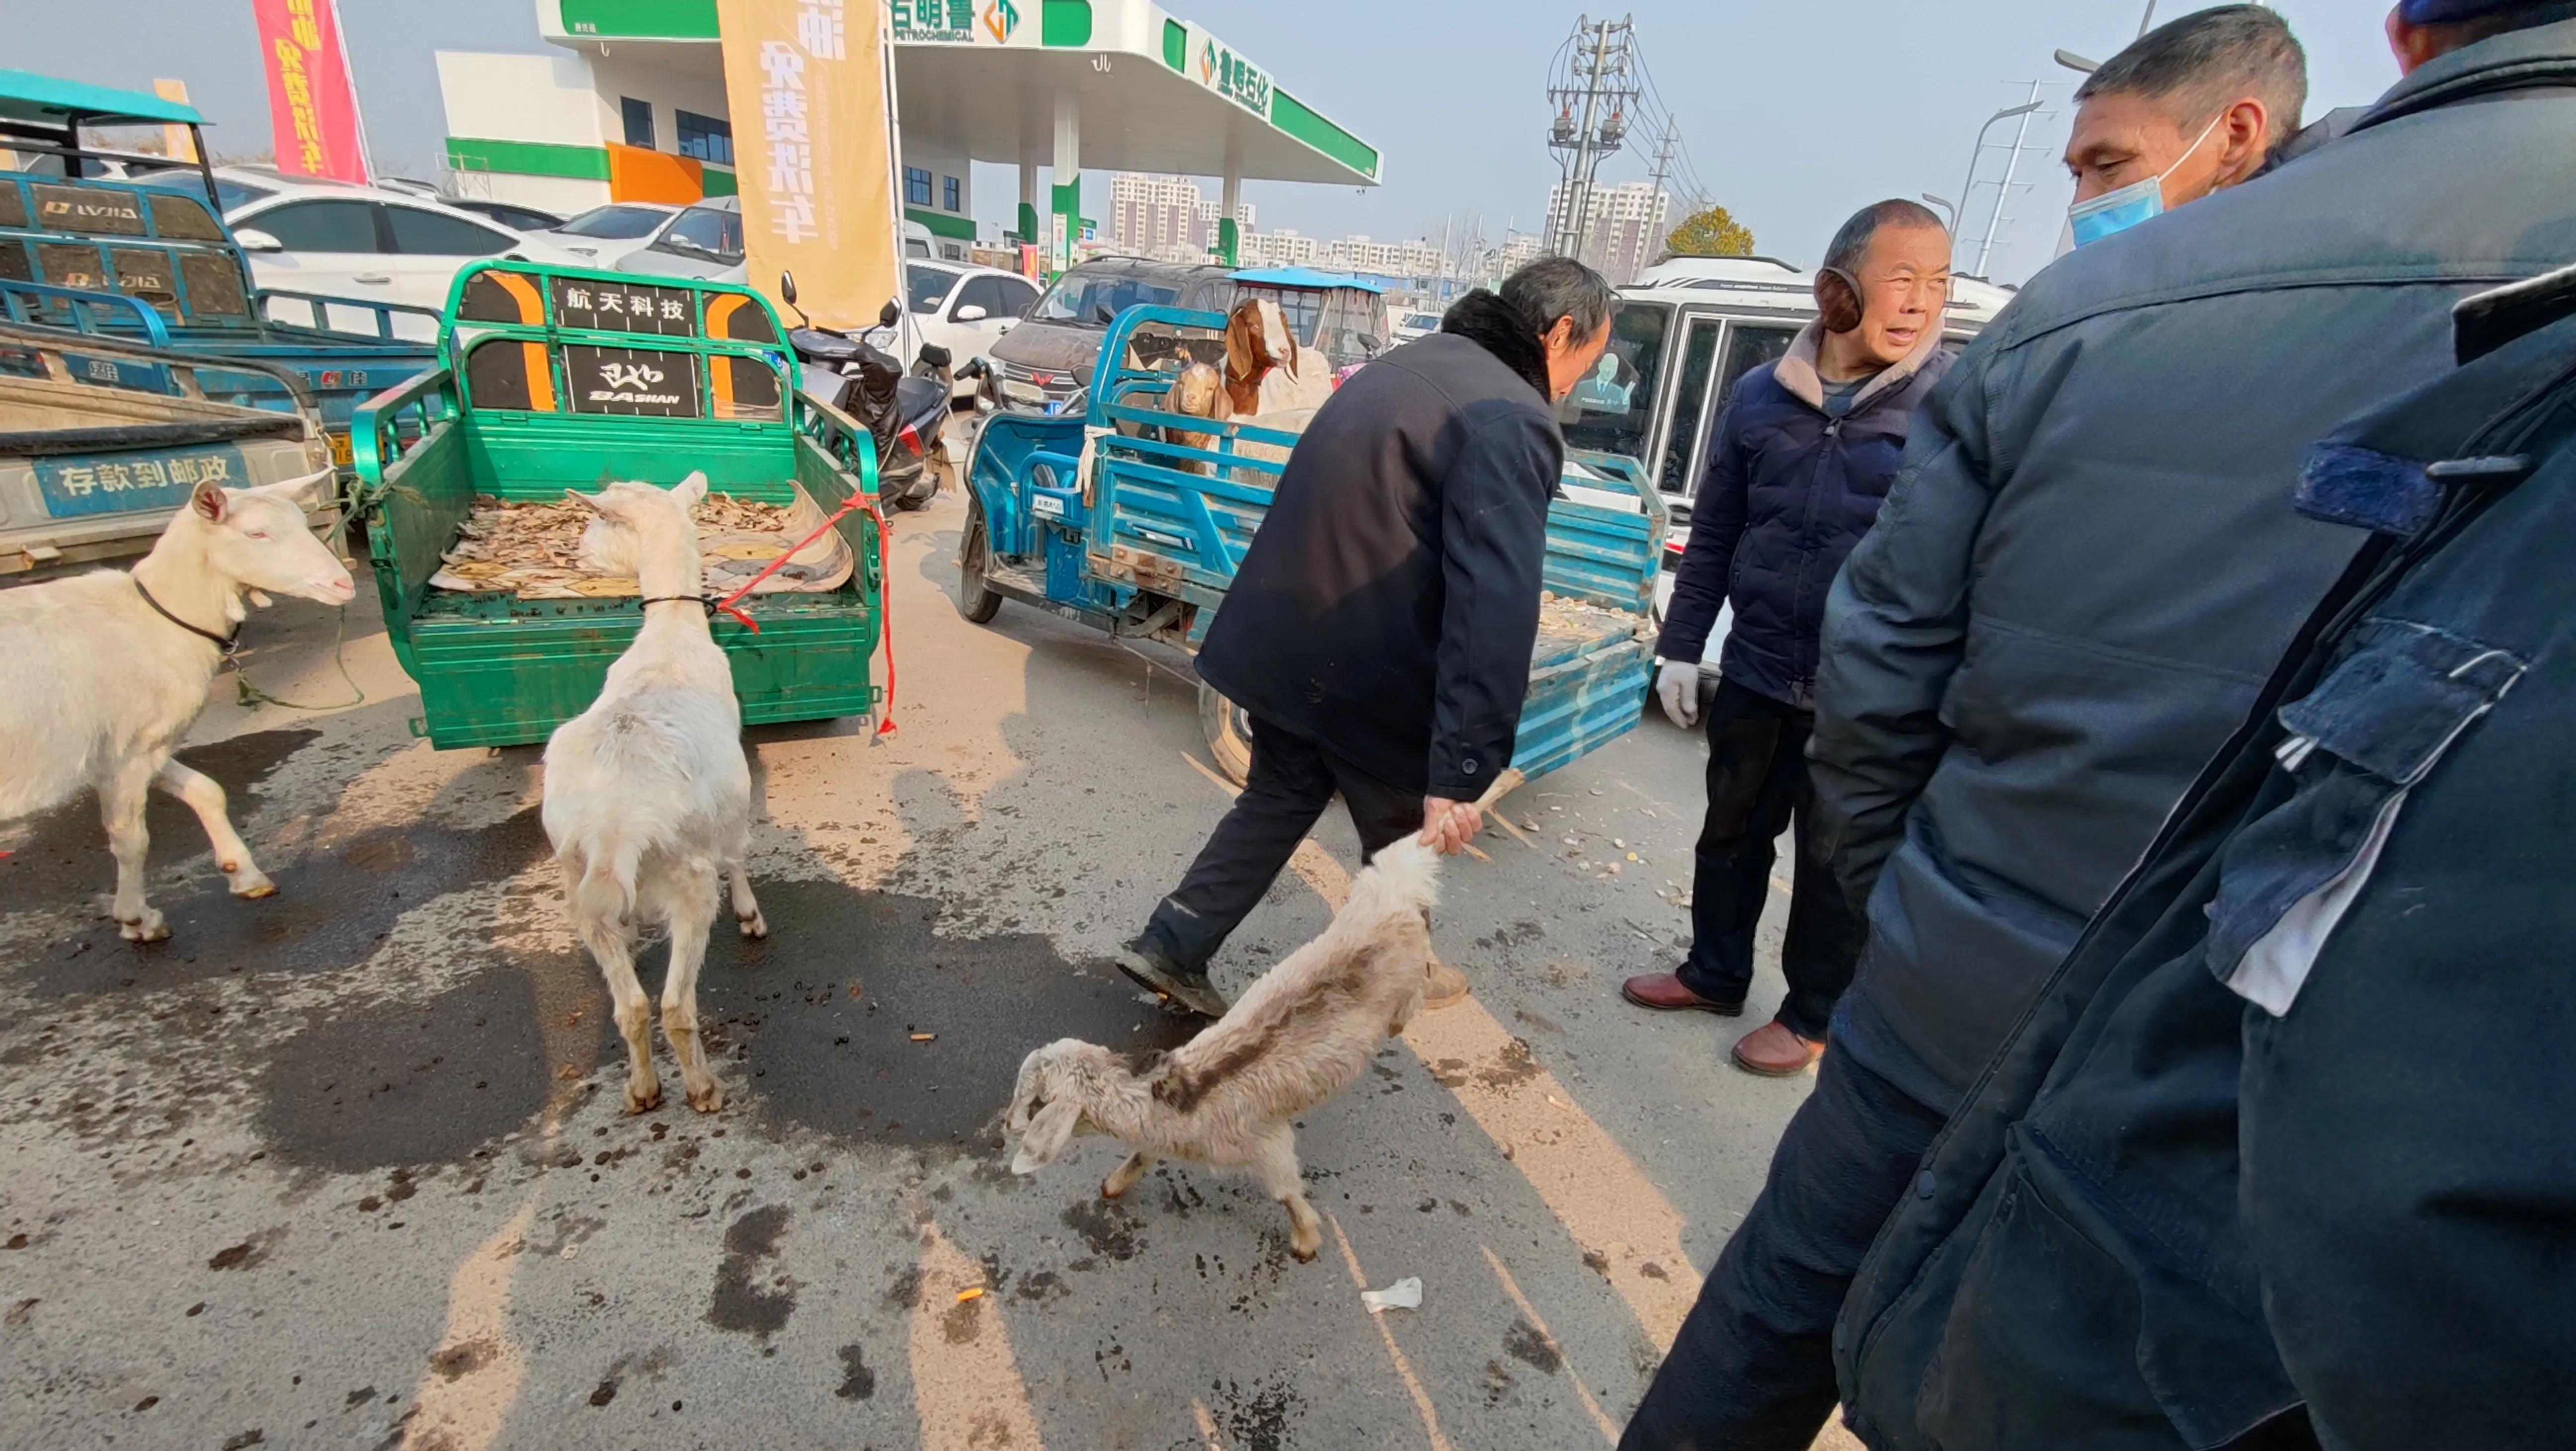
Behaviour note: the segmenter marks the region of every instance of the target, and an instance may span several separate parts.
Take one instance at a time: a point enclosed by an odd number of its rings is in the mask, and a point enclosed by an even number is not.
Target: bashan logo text
[[[647,391],[664,380],[666,374],[660,369],[647,364],[602,363],[600,367],[600,381],[606,386],[590,391],[587,401],[632,404],[677,405],[684,401],[679,394]]]

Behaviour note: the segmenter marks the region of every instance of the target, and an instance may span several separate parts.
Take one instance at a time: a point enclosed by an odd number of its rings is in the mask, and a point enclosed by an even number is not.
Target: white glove
[[[1668,660],[1661,664],[1655,689],[1665,714],[1679,727],[1686,729],[1695,728],[1700,712],[1700,669],[1696,662]]]

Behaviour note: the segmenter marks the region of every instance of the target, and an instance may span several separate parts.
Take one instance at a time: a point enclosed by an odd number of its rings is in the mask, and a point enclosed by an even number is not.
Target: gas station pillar
[[[1229,150],[1226,173],[1223,178],[1217,242],[1218,260],[1226,266],[1235,266],[1239,263],[1240,225],[1239,219],[1241,180],[1238,158]]]
[[[1053,174],[1050,227],[1047,237],[1051,267],[1059,271],[1071,265],[1073,247],[1081,233],[1080,118],[1077,97],[1069,91],[1059,91],[1055,98]]]

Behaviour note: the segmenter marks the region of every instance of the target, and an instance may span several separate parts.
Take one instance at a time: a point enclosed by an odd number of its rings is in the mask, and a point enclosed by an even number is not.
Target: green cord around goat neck
[[[338,624],[335,636],[334,661],[343,679],[351,688],[353,695],[350,701],[321,704],[307,704],[290,701],[270,695],[252,682],[246,669],[238,658],[234,662],[238,706],[245,708],[268,704],[301,711],[316,711],[344,709],[363,704],[367,698],[362,688],[357,685],[345,662],[346,606],[338,610]]]

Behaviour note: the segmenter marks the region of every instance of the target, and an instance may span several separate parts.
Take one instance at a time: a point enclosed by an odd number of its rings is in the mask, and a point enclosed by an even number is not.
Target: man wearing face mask
[[[1812,1304],[1840,1302],[1879,1228],[1901,1204],[1950,1203],[1924,1152],[2193,777],[2247,715],[2300,624],[2353,558],[2360,532],[2300,515],[2291,504],[2304,450],[2347,418],[2428,382],[2451,366],[2451,306],[2468,293],[2553,269],[2576,247],[2576,4],[2404,0],[2390,23],[2401,48],[2436,46],[2344,136],[2258,178],[2091,242],[2040,271],[1931,394],[1876,524],[1837,578],[1826,609],[1810,762],[1824,846],[1853,899],[1867,902],[1868,938],[1813,1089],[1784,1135],[1763,1191],[1737,1232],[1773,1246],[1733,1280],[1797,1291],[1711,1314],[1714,1275],[1624,1443],[1633,1448],[1804,1447],[1835,1405],[1835,1353],[1868,1355],[1871,1343],[1844,1344]],[[1946,1446],[2125,1445],[2108,1439],[2012,1433],[2011,1396],[1996,1400],[1999,1433]],[[1987,1387],[1920,1376],[1887,1383],[1945,1406]],[[2168,47],[2171,24],[2131,49]],[[2230,62],[2259,68],[2263,47]]]
[[[1248,783],[1186,874],[1117,963],[1131,978],[1192,1012],[1219,1017],[1228,1004],[1208,979],[1208,961],[1263,895],[1337,792],[1345,801],[1367,856],[1411,833],[1454,854],[1482,829],[1476,800],[1511,761],[1538,626],[1548,507],[1563,470],[1563,445],[1552,407],[1594,371],[1607,342],[1614,294],[1600,274],[1570,258],[1545,258],[1457,301],[1435,333],[1379,357],[1336,390],[1302,433],[1196,663],[1202,677],[1252,718]]]
[[[2068,223],[2073,244],[2079,247],[2254,177],[2265,168],[2277,146],[2297,134],[2307,89],[2303,51],[2279,14],[2262,6],[2236,4],[2185,16],[2132,46],[2089,75],[2076,91],[2078,106],[2064,156],[2076,186]]]
[[[1805,761],[1824,597],[1836,570],[1871,523],[1900,461],[1914,410],[1953,359],[1941,340],[1952,240],[1936,216],[1915,202],[1887,200],[1863,209],[1837,231],[1815,283],[1819,312],[1779,362],[1749,371],[1730,393],[1717,426],[1661,640],[1658,695],[1666,715],[1686,730],[1702,715],[1699,663],[1722,604],[1733,605],[1719,686],[1707,709],[1707,813],[1694,858],[1692,949],[1678,971],[1629,978],[1621,990],[1628,1001],[1651,1009],[1740,1014],[1753,973],[1755,930],[1769,892],[1775,840],[1794,821],[1799,854],[1781,966],[1789,991],[1775,1019],[1737,1041],[1730,1056],[1744,1071],[1778,1077],[1803,1071],[1823,1049],[1829,1019],[1859,952],[1861,922],[1812,848],[1814,822]]]

